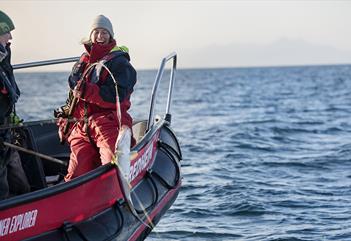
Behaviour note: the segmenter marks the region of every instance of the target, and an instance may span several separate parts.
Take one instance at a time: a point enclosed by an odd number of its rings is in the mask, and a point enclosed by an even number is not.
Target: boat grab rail
[[[163,75],[166,63],[171,60],[173,60],[173,64],[171,68],[168,93],[166,108],[165,120],[170,124],[171,122],[171,118],[170,109],[172,98],[172,93],[174,84],[176,68],[177,64],[177,55],[174,51],[172,53],[162,59],[160,66],[157,73],[155,81],[153,87],[151,97],[149,116],[147,124],[146,132],[150,130],[154,123],[153,118],[154,120],[154,107],[156,98],[156,94],[158,89],[159,83]]]
[[[165,119],[170,125],[171,121],[170,109],[172,98],[172,93],[174,84],[176,68],[177,64],[177,53],[173,52],[162,59],[160,66],[157,73],[155,81],[153,87],[151,97],[149,116],[146,129],[146,133],[153,125],[155,100],[156,100],[156,94],[158,89],[159,83],[163,75],[166,63],[171,60],[173,60],[173,64],[171,68],[169,87],[167,100],[166,109]],[[70,57],[66,58],[55,59],[42,61],[31,62],[13,65],[13,70],[28,68],[43,66],[49,65],[60,64],[78,61],[80,57]]]
[[[67,57],[69,58],[51,59],[53,60],[38,61],[25,63],[19,64],[14,64],[13,67],[14,70],[28,68],[43,66],[49,65],[60,64],[78,61],[80,57]]]

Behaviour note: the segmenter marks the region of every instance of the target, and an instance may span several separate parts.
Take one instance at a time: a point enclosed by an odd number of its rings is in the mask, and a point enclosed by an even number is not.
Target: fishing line
[[[119,131],[120,131],[122,127],[120,104],[119,99],[118,86],[117,82],[115,78],[109,69],[105,64],[101,62],[96,62],[98,63],[94,63],[94,65],[99,65],[105,69],[109,74],[114,82],[115,86],[116,94],[117,116],[119,124]],[[152,221],[152,220],[147,212],[145,207],[142,203],[137,195],[135,193],[135,197],[138,203],[142,208],[144,214],[151,227],[142,220],[137,213],[132,202],[132,200],[130,200],[131,204],[132,207],[130,207],[131,211],[136,218],[143,224],[147,227],[151,229],[153,229],[155,226]],[[112,152],[112,150],[109,150],[113,153],[114,153],[112,163],[116,165],[122,174],[122,172],[121,167],[116,157],[117,153]],[[125,178],[124,175],[121,175],[123,180],[127,183],[129,190],[133,189],[128,179]],[[128,206],[129,204],[127,200]]]

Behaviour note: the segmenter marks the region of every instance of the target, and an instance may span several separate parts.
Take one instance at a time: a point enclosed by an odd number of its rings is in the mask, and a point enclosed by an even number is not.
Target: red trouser
[[[94,169],[102,164],[103,165],[111,162],[114,155],[115,145],[118,134],[118,122],[115,116],[115,112],[111,112],[110,114],[96,114],[89,117],[88,128],[90,137],[94,144],[92,144],[86,131],[87,128],[85,123],[81,122],[76,123],[68,139],[71,149],[70,161],[67,174],[64,181],[68,181]]]

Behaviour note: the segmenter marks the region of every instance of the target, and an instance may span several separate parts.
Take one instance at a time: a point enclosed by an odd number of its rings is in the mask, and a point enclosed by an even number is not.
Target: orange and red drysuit
[[[121,113],[121,125],[126,125],[132,129],[132,119],[128,112],[131,105],[130,100],[130,96],[136,81],[136,72],[132,65],[129,63],[130,59],[129,54],[122,48],[117,47],[114,40],[106,45],[93,44],[89,45],[85,45],[87,52],[83,54],[78,62],[74,66],[68,81],[73,94],[78,100],[74,108],[73,117],[77,119],[71,130],[67,140],[70,145],[71,151],[68,173],[65,177],[66,181],[81,175],[101,165],[111,162],[114,154],[115,144],[119,130],[119,123],[116,112],[116,90],[114,81],[108,72],[99,65],[89,68],[90,65],[99,61],[105,64],[113,75],[118,85],[118,91]],[[133,137],[131,145],[136,143]],[[88,67],[89,71],[85,73]]]

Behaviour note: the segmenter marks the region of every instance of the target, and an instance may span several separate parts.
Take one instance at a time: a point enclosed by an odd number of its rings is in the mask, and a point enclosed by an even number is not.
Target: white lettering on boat
[[[35,209],[30,211],[6,218],[0,220],[0,237],[22,230],[32,227],[35,225],[38,212],[39,211]]]
[[[150,145],[139,159],[132,165],[131,166],[129,177],[130,182],[131,181],[139,175],[146,167],[149,162],[152,158],[152,155],[153,145],[154,144]]]

